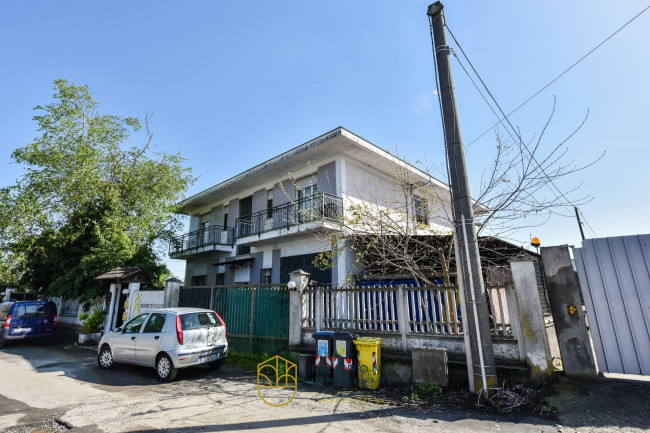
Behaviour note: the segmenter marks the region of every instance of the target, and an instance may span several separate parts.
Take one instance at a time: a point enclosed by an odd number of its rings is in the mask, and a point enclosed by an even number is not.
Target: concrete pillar
[[[290,281],[288,285],[290,290],[289,333],[289,346],[292,347],[300,346],[302,343],[302,329],[303,319],[306,315],[306,303],[302,292],[307,288],[310,274],[301,270],[297,270],[290,273]]]
[[[589,378],[598,376],[589,334],[579,295],[575,272],[573,268],[569,252],[568,246],[555,246],[553,247],[542,247],[540,251],[547,283],[547,289],[562,359],[565,375]]]
[[[171,308],[178,307],[179,304],[180,286],[181,281],[175,277],[170,279],[166,280],[165,294],[164,303],[164,308]]]
[[[322,330],[323,322],[324,305],[323,302],[323,292],[321,286],[316,286],[315,291],[314,307],[315,309],[314,313],[315,319],[315,327],[317,332],[320,332]]]
[[[125,322],[129,320],[134,317],[135,317],[134,310],[136,306],[134,301],[136,294],[135,292],[139,291],[140,286],[140,282],[132,282],[128,284],[128,309],[125,309],[126,318]]]
[[[407,336],[409,328],[409,324],[407,304],[407,297],[406,290],[403,285],[397,285],[397,315],[398,325],[401,336],[401,349],[403,354],[408,354],[408,343]]]
[[[111,299],[108,306],[106,317],[104,325],[104,333],[111,331],[115,326],[116,321],[117,317],[115,317],[117,311],[121,288],[121,284],[112,283],[110,286]]]
[[[519,316],[519,322],[525,355],[525,360],[529,368],[529,377],[532,382],[538,384],[544,382],[552,375],[554,370],[547,337],[545,324],[540,300],[533,258],[527,258],[510,262]]]

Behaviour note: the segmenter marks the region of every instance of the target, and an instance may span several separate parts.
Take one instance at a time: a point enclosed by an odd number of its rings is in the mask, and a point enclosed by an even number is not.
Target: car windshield
[[[183,330],[190,330],[195,329],[208,328],[212,326],[222,326],[220,322],[215,313],[211,312],[201,312],[197,313],[192,313],[184,314],[180,315],[181,322]]]
[[[52,316],[52,307],[48,304],[18,304],[15,310],[14,316],[17,318],[23,318],[27,319],[32,318],[41,318],[48,317]]]

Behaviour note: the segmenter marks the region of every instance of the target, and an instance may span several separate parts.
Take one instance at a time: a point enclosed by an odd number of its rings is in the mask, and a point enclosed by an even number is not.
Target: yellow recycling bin
[[[379,388],[380,382],[381,360],[381,346],[382,338],[361,337],[353,341],[356,346],[357,352],[358,370],[359,388],[364,389],[375,390]]]

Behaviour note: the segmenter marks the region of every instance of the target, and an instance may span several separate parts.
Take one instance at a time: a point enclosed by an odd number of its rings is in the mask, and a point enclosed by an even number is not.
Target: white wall
[[[399,179],[391,178],[388,174],[362,166],[360,162],[346,157],[345,164],[346,175],[344,200],[346,208],[352,205],[366,204],[366,206],[374,207],[373,212],[388,211],[393,219],[397,219],[406,212],[406,193],[400,188]],[[426,199],[428,206],[428,216],[429,228],[436,234],[449,233],[453,226],[451,219],[451,208],[449,192],[435,186],[415,187],[414,195]],[[412,199],[407,200],[410,205],[409,214],[414,216],[412,205]],[[433,234],[430,232],[421,232],[417,234]]]

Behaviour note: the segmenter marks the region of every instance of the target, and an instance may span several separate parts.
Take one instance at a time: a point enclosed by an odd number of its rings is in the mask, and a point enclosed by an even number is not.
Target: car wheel
[[[222,359],[216,360],[208,363],[208,367],[213,370],[219,370],[225,363],[226,359],[224,358]]]
[[[114,363],[112,352],[109,346],[104,346],[100,351],[97,358],[98,364],[102,369],[109,369],[113,367]]]
[[[155,367],[156,371],[156,375],[159,380],[163,382],[168,382],[174,380],[177,374],[178,370],[174,366],[171,359],[168,355],[163,353],[159,356]]]

